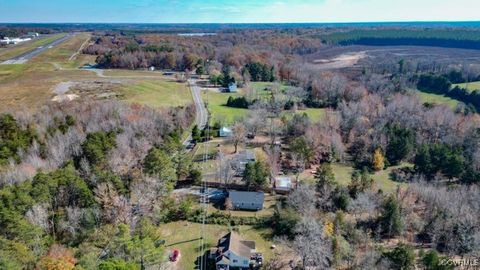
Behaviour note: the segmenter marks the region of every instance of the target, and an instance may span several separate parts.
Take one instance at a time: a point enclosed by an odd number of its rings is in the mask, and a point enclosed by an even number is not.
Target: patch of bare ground
[[[120,98],[121,96],[117,91],[123,84],[118,82],[96,81],[80,81],[76,82],[72,81],[58,83],[54,90],[55,95],[51,101],[60,102],[70,101],[78,98],[90,100],[107,99],[116,98]]]
[[[350,67],[355,66],[359,61],[367,56],[366,51],[361,51],[357,52],[354,52],[342,54],[337,56],[333,58],[316,59],[312,61],[315,65],[315,68],[322,70],[338,69]]]

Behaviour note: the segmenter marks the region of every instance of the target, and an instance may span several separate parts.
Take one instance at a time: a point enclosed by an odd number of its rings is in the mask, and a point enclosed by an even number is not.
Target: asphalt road
[[[32,50],[5,61],[0,64],[6,65],[4,64],[23,64],[25,63],[32,58],[51,48],[60,44],[74,36],[74,34],[67,34],[67,35],[56,40],[43,46],[38,47]]]
[[[207,111],[204,103],[201,96],[201,90],[196,83],[197,82],[193,79],[189,79],[191,80],[188,80],[189,87],[192,94],[193,99],[196,110],[196,117],[195,121],[199,129],[201,130],[206,126],[208,119],[208,113]],[[183,145],[186,147],[192,145],[192,138],[191,133],[188,138],[184,141]]]

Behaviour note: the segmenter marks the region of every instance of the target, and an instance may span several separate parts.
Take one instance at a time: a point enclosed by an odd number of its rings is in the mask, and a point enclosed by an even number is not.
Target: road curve
[[[201,96],[201,90],[196,83],[196,80],[192,79],[189,79],[188,82],[189,87],[191,92],[195,107],[196,111],[196,117],[195,122],[199,129],[201,130],[206,126],[208,119],[208,113],[204,103]],[[187,146],[191,144],[192,137],[191,133],[189,136],[183,143],[184,146]]]

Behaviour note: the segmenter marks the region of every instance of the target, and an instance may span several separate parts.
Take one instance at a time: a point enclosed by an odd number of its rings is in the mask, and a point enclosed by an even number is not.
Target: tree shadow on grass
[[[202,238],[194,238],[196,239],[187,240],[174,243],[164,246],[166,247],[170,247],[175,245],[187,243],[200,240]]]

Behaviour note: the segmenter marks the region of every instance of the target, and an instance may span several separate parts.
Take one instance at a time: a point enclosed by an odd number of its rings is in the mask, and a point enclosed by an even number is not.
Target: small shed
[[[292,181],[291,177],[285,176],[276,176],[274,180],[274,188],[275,192],[284,194],[288,193],[292,190],[293,184],[292,186]]]
[[[263,209],[264,199],[264,192],[255,192],[235,191],[229,191],[229,198],[231,206],[235,210],[255,210],[257,211]]]
[[[228,87],[228,91],[231,93],[236,93],[238,91],[237,84],[234,82],[230,82],[232,83],[229,83]]]
[[[233,133],[232,132],[231,128],[225,127],[221,127],[219,131],[219,136],[222,137],[231,137]]]

